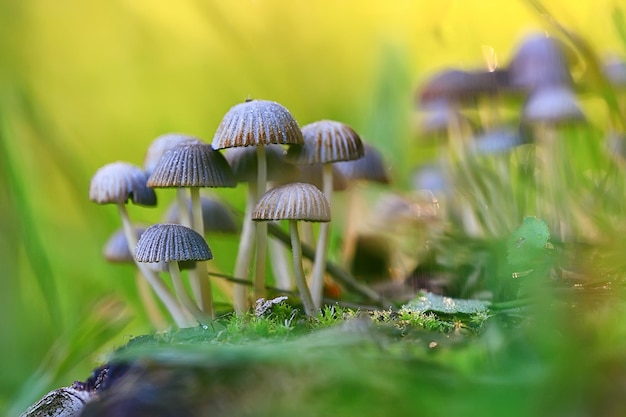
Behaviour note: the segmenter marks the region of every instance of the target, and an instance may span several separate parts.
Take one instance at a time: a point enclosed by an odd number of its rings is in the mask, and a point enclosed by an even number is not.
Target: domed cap
[[[213,256],[204,238],[199,234],[190,228],[176,224],[157,224],[147,228],[142,235],[137,244],[135,254],[137,261],[153,263],[158,262],[175,262],[196,260],[211,260]]]
[[[168,133],[158,137],[151,143],[146,152],[144,159],[143,168],[148,176],[152,173],[163,155],[168,151],[185,142],[194,141],[199,141],[199,139],[195,137],[179,133]]]
[[[523,111],[523,119],[528,122],[535,123],[541,122],[556,123],[580,120],[584,120],[584,115],[578,106],[576,98],[572,91],[568,88],[560,86],[540,88],[530,96]]]
[[[148,187],[235,187],[236,183],[231,169],[224,156],[209,145],[199,141],[185,142],[166,152],[160,160],[148,180]]]
[[[209,232],[236,233],[238,230],[233,214],[228,207],[216,199],[201,195],[200,200],[204,229],[205,233]],[[166,223],[178,223],[179,213],[179,206],[175,201],[166,213],[165,220]],[[187,209],[191,215],[191,199],[187,198]]]
[[[316,187],[310,184],[302,183],[292,183],[283,186],[272,188],[261,196],[252,214],[252,220],[280,220],[284,219],[312,221],[319,222],[326,222],[330,221],[330,207],[328,202],[321,191]]]
[[[362,180],[382,183],[386,184],[390,182],[387,170],[384,163],[383,158],[379,151],[373,146],[368,144],[364,144],[364,157],[355,160],[338,162],[335,165],[338,171],[342,174],[345,179],[353,181]]]
[[[422,107],[426,107],[442,100],[449,102],[475,100],[479,95],[490,94],[495,94],[499,89],[506,88],[508,83],[508,71],[497,70],[493,72],[483,71],[465,71],[457,69],[446,69],[437,73],[427,80],[418,91],[417,98],[417,103]]]
[[[535,34],[526,38],[518,49],[509,66],[509,81],[512,87],[533,90],[542,87],[559,85],[570,86],[572,83],[572,79],[566,59],[563,45],[554,39],[547,37],[543,34]]]
[[[340,161],[354,160],[362,157],[364,153],[363,145],[359,136],[353,129],[346,124],[337,121],[323,120],[305,125],[302,129],[302,133],[304,140],[304,144],[300,146],[291,146],[288,151],[287,158],[296,163],[305,164],[326,163]]]
[[[237,147],[228,149],[225,156],[233,171],[235,178],[238,182],[256,182],[258,174],[258,159],[255,147]],[[297,176],[297,168],[285,160],[285,151],[281,145],[266,145],[267,177],[268,181],[285,182],[289,182]]]
[[[155,206],[157,201],[154,191],[146,185],[147,179],[147,175],[138,167],[132,164],[125,162],[114,162],[101,167],[94,175],[91,180],[89,194],[90,200],[99,204],[124,204],[130,199],[134,204],[148,206]]]
[[[128,243],[123,229],[120,228],[111,235],[105,244],[103,251],[103,255],[106,260],[113,263],[131,263],[135,262],[128,246]],[[136,227],[135,232],[139,238],[146,229],[142,227]]]
[[[213,148],[220,149],[234,147],[253,146],[275,144],[297,144],[303,142],[302,135],[298,124],[295,119],[285,107],[275,102],[264,100],[251,100],[233,106],[225,115],[217,129],[212,142]]]

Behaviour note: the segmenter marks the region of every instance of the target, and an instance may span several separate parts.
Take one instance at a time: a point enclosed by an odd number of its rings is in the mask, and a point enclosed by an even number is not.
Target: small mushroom
[[[196,232],[203,235],[204,229],[199,190],[200,187],[235,187],[236,183],[231,169],[223,155],[207,144],[199,140],[183,142],[164,154],[148,179],[148,187],[169,188],[189,188],[190,192],[192,208],[192,223],[183,225],[192,227]],[[210,281],[205,270],[206,265],[199,263],[191,275],[194,293],[198,302],[209,314],[213,315],[213,305]],[[186,207],[186,199],[178,192],[178,204],[182,207]],[[179,213],[187,212],[180,209]]]
[[[153,190],[146,186],[147,176],[139,167],[125,162],[114,162],[104,166],[95,173],[91,180],[89,193],[91,201],[101,204],[116,204],[122,221],[124,233],[130,249],[133,254],[137,241],[137,235],[128,215],[125,205],[129,199],[138,205],[152,206],[156,205],[156,196]],[[175,299],[167,288],[153,271],[143,265],[137,264],[140,269],[160,299],[164,304],[179,326],[184,326],[187,322],[186,318]]]
[[[293,183],[270,189],[261,197],[252,214],[252,219],[257,221],[280,220],[289,220],[293,262],[296,282],[306,314],[313,317],[319,308],[315,305],[305,279],[302,264],[302,249],[297,226],[297,222],[302,220],[326,223],[330,221],[330,207],[322,192],[313,185],[304,183]]]
[[[288,159],[300,164],[323,164],[323,194],[332,207],[333,175],[333,162],[346,161],[362,158],[364,154],[363,144],[358,134],[349,126],[341,122],[329,120],[323,120],[306,125],[302,129],[304,144],[290,147],[287,154]],[[330,235],[330,222],[321,224],[319,233],[313,270],[312,283],[312,295],[316,308],[320,308],[323,290],[324,274]]]
[[[286,108],[278,103],[266,100],[247,100],[246,102],[235,105],[226,113],[216,131],[212,144],[215,149],[255,146],[257,151],[258,167],[256,193],[254,200],[248,203],[251,208],[266,190],[267,178],[267,169],[266,146],[272,144],[299,144],[303,143],[302,133],[296,120]],[[267,225],[259,222],[256,226],[256,260],[254,282],[255,299],[264,297],[265,287],[265,265],[267,238]],[[235,277],[242,278],[247,276],[252,257],[253,245],[252,233],[243,234],[248,231],[248,226],[244,225],[234,273]],[[235,285],[234,305],[236,312],[242,312],[248,309],[247,291],[246,287],[241,285]],[[250,217],[246,217],[243,222],[251,222]]]
[[[210,319],[192,300],[186,290],[180,273],[179,262],[188,261],[205,261],[213,258],[212,252],[203,237],[192,229],[181,225],[173,224],[157,224],[146,229],[138,241],[135,256],[138,262],[145,263],[155,263],[166,262],[176,293],[180,301],[196,319],[201,324],[207,323]]]

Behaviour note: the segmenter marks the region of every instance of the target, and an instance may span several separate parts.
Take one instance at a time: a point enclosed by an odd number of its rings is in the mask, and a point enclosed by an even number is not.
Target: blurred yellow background
[[[415,140],[411,124],[415,86],[442,67],[484,68],[483,45],[494,48],[500,66],[506,66],[518,42],[530,31],[552,30],[530,4],[524,1],[460,0],[437,1],[397,0],[334,0],[164,1],[112,0],[101,2],[32,0],[0,3],[0,213],[2,217],[0,244],[0,410],[18,411],[51,388],[85,378],[109,348],[123,344],[129,337],[150,330],[145,318],[137,308],[132,268],[107,265],[100,256],[101,245],[119,225],[115,208],[90,203],[87,195],[90,177],[100,166],[119,159],[141,165],[146,146],[161,133],[180,132],[196,135],[209,142],[220,120],[230,107],[250,97],[274,100],[288,107],[301,125],[324,118],[345,121],[386,155],[400,188],[407,186],[406,174],[411,167],[428,156]],[[599,54],[626,52],[613,22],[613,11],[625,6],[614,0],[553,1],[545,5],[562,24],[584,37]],[[156,223],[164,210],[129,207],[133,219]],[[215,261],[225,269],[231,266],[236,241],[226,241],[222,259]],[[241,208],[243,195],[238,190],[215,193]],[[166,201],[172,196],[165,191],[158,196]]]

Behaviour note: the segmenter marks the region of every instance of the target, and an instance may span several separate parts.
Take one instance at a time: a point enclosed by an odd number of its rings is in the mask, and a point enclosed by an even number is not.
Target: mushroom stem
[[[210,278],[208,274],[208,267],[205,261],[196,262],[195,268],[191,272],[190,276],[193,284],[192,289],[197,302],[200,306],[202,310],[206,312],[210,317],[214,317],[213,299]],[[191,205],[192,227],[199,235],[204,236],[204,226],[199,189],[198,187],[190,187]]]
[[[254,296],[256,300],[265,296],[265,275],[267,251],[267,222],[258,222],[256,225],[256,256],[254,282]],[[258,202],[260,198],[266,190],[267,178],[267,164],[266,153],[264,145],[257,145],[258,170],[257,185],[257,195],[255,201]]]
[[[192,223],[188,208],[187,207],[187,201],[186,192],[184,188],[177,188],[176,191],[177,202],[179,210],[178,211],[179,221],[181,225],[188,227],[192,227]]]
[[[189,327],[189,321],[178,303],[167,288],[159,278],[154,271],[153,271],[144,264],[136,261],[135,259],[135,263],[142,274],[152,287],[156,294],[166,307],[176,323],[180,327]],[[130,252],[135,257],[135,250],[137,243],[137,237],[129,218],[128,213],[124,204],[117,204],[122,222],[123,228]]]
[[[325,222],[320,225],[312,276],[311,287],[311,292],[314,304],[316,308],[320,308],[321,306],[323,292],[324,274],[326,266],[327,253],[330,239],[330,222]],[[323,192],[332,210],[331,202],[333,187],[333,175],[332,166],[329,162],[323,165]]]
[[[257,197],[257,187],[252,183],[248,183],[248,193],[245,212],[242,227],[236,262],[234,269],[234,277],[247,280],[249,276],[249,271],[254,249],[254,241],[255,233],[254,224],[251,220]],[[233,306],[236,313],[244,313],[248,308],[247,286],[235,283],[233,291]]]
[[[135,278],[139,296],[146,311],[147,316],[155,329],[159,330],[163,330],[167,328],[167,323],[161,312],[157,303],[152,295],[152,290],[147,280],[143,276],[140,271],[136,271]]]
[[[178,262],[168,262],[168,268],[177,296],[182,304],[195,318],[200,324],[205,324],[210,322],[211,318],[201,310],[199,308],[190,297],[187,292],[182,279],[179,267]]]
[[[289,220],[290,233],[295,280],[298,288],[305,312],[309,316],[314,317],[317,313],[317,309],[314,304],[305,279],[302,263],[302,250],[296,220]]]
[[[280,243],[277,239],[272,238],[268,240],[271,265],[275,281],[275,286],[282,290],[288,290],[292,289],[291,269],[289,265],[288,251],[285,246]]]

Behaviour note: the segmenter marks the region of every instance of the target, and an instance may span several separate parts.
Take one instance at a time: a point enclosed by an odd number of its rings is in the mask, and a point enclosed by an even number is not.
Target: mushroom
[[[364,143],[364,157],[355,160],[338,162],[334,165],[351,186],[348,189],[348,205],[344,212],[347,213],[344,227],[342,253],[342,259],[344,266],[349,265],[356,249],[357,228],[360,218],[357,213],[360,206],[359,196],[355,186],[359,181],[367,181],[382,184],[388,184],[390,181],[389,175],[381,154],[374,146]]]
[[[178,224],[157,224],[147,228],[142,235],[137,244],[135,255],[138,262],[145,263],[155,263],[166,262],[176,294],[182,304],[196,319],[199,323],[204,324],[210,321],[210,317],[196,305],[187,292],[180,273],[179,262],[188,261],[205,261],[213,258],[212,252],[204,238],[192,229]]]
[[[104,245],[102,253],[104,258],[110,263],[123,264],[136,263],[130,249],[123,229],[119,229],[112,234]],[[162,329],[166,327],[164,319],[159,308],[156,304],[147,281],[142,275],[139,269],[135,275],[137,288],[141,300],[148,317],[153,325],[156,329]],[[139,238],[145,229],[141,227],[135,227],[135,235]]]
[[[292,146],[288,151],[287,157],[296,163],[305,164],[323,164],[323,193],[332,208],[333,174],[333,162],[346,161],[361,158],[364,153],[363,145],[359,136],[353,129],[346,124],[337,121],[323,120],[306,125],[302,129],[304,144]],[[323,223],[320,227],[312,278],[312,298],[317,309],[321,306],[325,266],[330,235],[330,223]]]
[[[199,234],[204,235],[204,228],[199,191],[199,187],[235,187],[236,183],[230,167],[222,154],[200,140],[183,142],[164,154],[148,179],[147,183],[149,187],[172,188],[189,188],[191,197],[192,211],[192,224],[185,226],[190,226]],[[206,265],[200,262],[191,274],[193,289],[197,300],[204,310],[212,316],[213,310],[210,280],[206,272]],[[178,204],[182,207],[186,207],[186,199],[181,199],[178,192],[179,200]],[[178,213],[186,211],[181,209]]]
[[[535,90],[529,97],[525,105],[522,116],[524,123],[530,125],[534,134],[537,170],[536,181],[538,198],[536,204],[539,215],[546,216],[549,225],[555,236],[562,238],[567,234],[566,224],[571,223],[564,218],[570,215],[571,210],[560,210],[556,213],[557,207],[568,204],[566,195],[562,192],[568,188],[565,182],[567,178],[563,171],[563,166],[558,163],[562,158],[561,127],[578,122],[585,122],[585,117],[578,104],[576,97],[569,87],[561,85],[549,86]]]
[[[248,200],[252,209],[257,197],[255,192],[258,173],[258,162],[257,151],[255,147],[238,147],[228,149],[225,156],[229,163],[238,182],[248,183]],[[270,188],[275,184],[282,184],[291,182],[297,178],[298,168],[285,160],[285,149],[280,145],[272,144],[266,146],[267,172],[267,180]],[[289,266],[290,262],[286,247],[275,238],[270,238],[268,242],[269,246],[269,254],[276,287],[285,290],[292,289],[293,274]],[[245,216],[243,228],[248,227],[250,234],[252,231],[249,213]]]
[[[156,206],[156,196],[153,190],[146,186],[146,174],[138,167],[126,162],[114,162],[104,166],[95,173],[91,180],[89,193],[91,201],[101,204],[116,204],[121,218],[126,239],[133,255],[137,240],[136,233],[128,215],[125,204],[129,199],[136,204],[148,206]],[[153,271],[138,263],[138,267],[150,284],[159,298],[164,304],[178,325],[183,327],[188,322],[183,312],[173,296]]]
[[[294,271],[297,285],[306,314],[313,317],[319,308],[315,305],[305,279],[302,264],[302,251],[297,224],[300,220],[326,223],[330,221],[330,207],[323,193],[313,185],[304,183],[293,183],[273,188],[268,191],[261,197],[252,214],[252,219],[257,221],[280,220],[287,219],[289,223]]]
[[[252,201],[250,199],[253,189],[249,194],[241,240],[234,272],[235,277],[240,278],[247,276],[251,261],[254,242],[251,227],[251,213],[254,205],[266,190],[267,176],[266,145],[275,144],[303,144],[302,134],[297,122],[288,110],[280,104],[272,101],[262,100],[247,100],[246,102],[235,105],[226,113],[216,131],[212,144],[215,149],[252,146],[256,147],[258,161],[258,170],[256,192]],[[255,298],[260,298],[264,296],[265,288],[265,263],[267,239],[267,225],[259,222],[256,227],[256,259],[254,283]],[[237,312],[245,311],[248,307],[248,303],[245,286],[235,285],[234,306]]]

